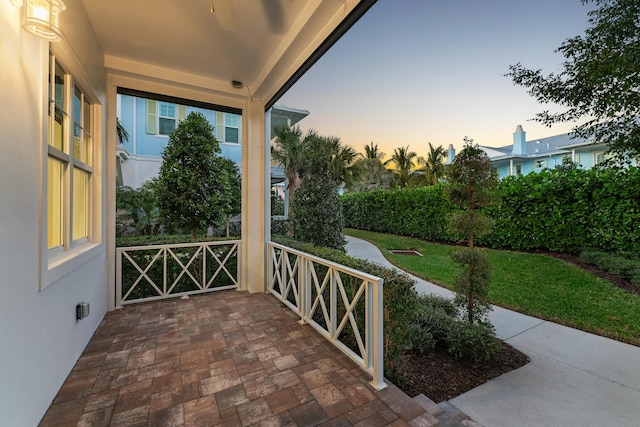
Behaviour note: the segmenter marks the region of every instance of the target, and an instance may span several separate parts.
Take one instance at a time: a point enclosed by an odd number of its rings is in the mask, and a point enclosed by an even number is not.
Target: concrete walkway
[[[640,426],[640,348],[494,306],[491,318],[498,336],[514,347],[528,355],[531,361],[528,365],[492,380],[450,401],[450,403],[479,423],[488,426]],[[349,255],[371,261],[384,266],[394,268],[373,244],[348,236],[348,243],[346,248]],[[452,292],[413,276],[416,281],[416,289],[421,293],[431,293],[450,297]]]

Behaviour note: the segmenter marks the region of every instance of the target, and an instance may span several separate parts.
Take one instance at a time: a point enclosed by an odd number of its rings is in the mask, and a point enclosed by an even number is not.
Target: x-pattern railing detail
[[[238,256],[239,240],[224,241],[126,247],[116,248],[116,307],[132,303],[237,288],[238,284]]]
[[[302,323],[309,324],[355,362],[372,375],[371,385],[378,390],[386,387],[383,378],[383,279],[356,270],[273,242],[269,242],[268,279],[268,291],[299,315]],[[349,335],[345,336],[346,325],[350,325]]]

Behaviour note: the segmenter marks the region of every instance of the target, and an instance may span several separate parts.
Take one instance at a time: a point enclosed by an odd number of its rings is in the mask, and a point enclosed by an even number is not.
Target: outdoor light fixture
[[[44,39],[55,42],[60,41],[61,37],[59,26],[59,14],[67,8],[61,0],[9,0],[14,6],[23,8],[22,14],[23,18],[22,27],[29,32]]]

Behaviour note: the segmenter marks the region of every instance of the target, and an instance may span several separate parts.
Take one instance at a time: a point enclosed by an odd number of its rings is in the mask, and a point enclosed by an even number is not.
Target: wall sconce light
[[[55,42],[60,41],[61,37],[59,26],[59,14],[67,8],[61,0],[9,0],[16,7],[23,7],[22,15],[23,17],[23,28],[29,32],[44,39]]]

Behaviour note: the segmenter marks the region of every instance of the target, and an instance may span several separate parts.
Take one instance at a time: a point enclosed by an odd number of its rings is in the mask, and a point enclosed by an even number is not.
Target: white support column
[[[242,152],[242,215],[241,233],[239,290],[249,291],[253,293],[266,291],[266,257],[267,243],[270,233],[270,227],[267,207],[269,202],[268,194],[270,181],[269,174],[269,146],[266,136],[265,129],[267,125],[265,118],[264,105],[260,102],[250,101],[243,113],[243,124],[244,132]]]
[[[116,276],[115,272],[116,266],[115,224],[116,214],[115,200],[116,188],[116,125],[117,87],[111,76],[107,76],[107,84],[106,139],[106,150],[104,154],[106,162],[106,173],[103,178],[106,182],[106,194],[103,200],[103,217],[106,218],[105,230],[103,232],[103,238],[106,243],[107,283],[107,310],[110,311],[120,307],[117,306],[116,288]]]

